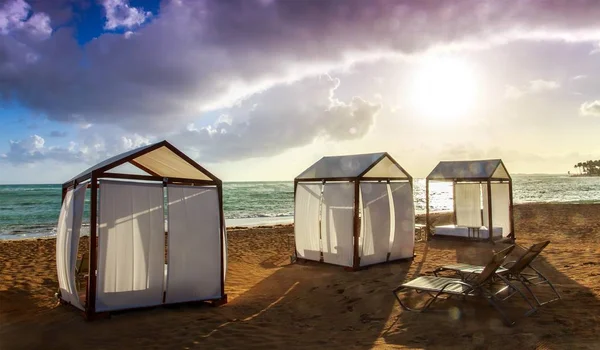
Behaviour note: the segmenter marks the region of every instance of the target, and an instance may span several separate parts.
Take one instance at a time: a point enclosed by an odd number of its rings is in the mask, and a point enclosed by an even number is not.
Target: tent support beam
[[[493,227],[493,221],[492,214],[493,210],[492,205],[492,194],[491,181],[487,181],[487,190],[488,194],[487,198],[488,206],[488,230],[489,234],[488,234],[490,242],[494,243],[493,236],[493,232],[494,234]]]
[[[510,228],[510,232],[509,237],[511,237],[513,241],[514,242],[516,238],[515,236],[514,221],[514,217],[513,198],[512,183],[512,179],[508,181],[509,195],[509,212]]]
[[[452,219],[455,225],[457,224],[457,218],[456,193],[456,188],[457,182],[455,181],[454,180],[452,185],[453,193],[453,219]]]
[[[96,293],[96,282],[97,278],[96,274],[97,264],[97,209],[98,197],[97,174],[92,171],[91,182],[92,186],[91,191],[90,228],[88,274],[88,280],[86,294],[86,319],[92,319],[95,313]]]
[[[220,269],[221,273],[220,277],[221,283],[220,285],[221,297],[225,297],[225,289],[224,272],[225,274],[224,267],[224,235],[225,231],[224,227],[225,225],[224,221],[223,202],[223,193],[222,184],[218,184],[217,186],[219,210],[220,210],[219,214],[220,230],[220,245],[221,249],[220,256],[220,264],[221,262]]]
[[[133,159],[128,162],[130,163],[139,169],[147,173],[152,176],[160,176],[159,174],[146,167],[139,163],[134,159]]]
[[[427,240],[430,240],[431,236],[430,223],[430,217],[429,198],[429,179],[426,179],[426,230]]]
[[[360,266],[359,247],[360,222],[359,217],[359,209],[360,211],[359,204],[360,206],[359,199],[359,189],[360,183],[357,178],[354,183],[354,206],[353,229],[354,247],[353,270],[358,270]]]
[[[139,175],[130,174],[110,173],[102,173],[97,176],[97,178],[126,179],[124,180],[141,180],[146,181],[165,182],[165,178],[168,184],[189,184],[201,186],[206,185],[216,185],[220,183],[210,180],[199,180],[182,178],[164,177],[157,176]]]
[[[294,251],[293,255],[291,259],[292,263],[296,258],[297,260],[298,255],[296,243],[296,235],[295,216],[294,219]],[[294,180],[294,189],[293,187],[294,193],[294,217],[295,215],[295,210],[296,196],[298,181],[296,180]]]

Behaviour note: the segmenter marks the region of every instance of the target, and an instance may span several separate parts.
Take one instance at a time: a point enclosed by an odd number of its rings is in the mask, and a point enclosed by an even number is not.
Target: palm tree
[[[584,162],[580,162],[574,165],[574,168],[579,169],[580,175],[589,176],[600,176],[600,160],[589,160]]]

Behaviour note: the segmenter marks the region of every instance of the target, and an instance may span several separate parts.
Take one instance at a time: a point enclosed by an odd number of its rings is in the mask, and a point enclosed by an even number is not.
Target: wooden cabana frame
[[[220,289],[221,297],[217,299],[203,300],[199,302],[211,302],[216,305],[227,303],[227,297],[224,286],[225,282],[224,268],[225,264],[224,247],[225,227],[223,207],[223,186],[222,181],[168,142],[166,140],[132,150],[108,159],[84,171],[62,185],[62,202],[68,190],[86,182],[91,192],[90,217],[89,254],[88,276],[86,288],[86,300],[84,305],[84,317],[90,321],[99,315],[96,311],[96,295],[97,275],[92,271],[97,271],[98,257],[98,205],[99,199],[98,195],[99,181],[103,179],[116,179],[155,182],[162,182],[163,187],[172,184],[187,186],[215,186],[217,190],[220,219],[220,251],[221,284]],[[130,164],[150,175],[120,173],[111,171],[117,167],[125,164]],[[159,159],[152,159],[153,152],[161,152],[170,156],[179,164],[179,168],[171,166]],[[170,176],[178,172],[189,176]],[[60,298],[61,303],[69,303]],[[161,166],[168,170],[163,171]]]
[[[457,161],[441,161],[426,178],[426,231],[428,240],[432,238],[430,215],[430,182],[452,182],[453,186],[453,220],[456,224],[456,183],[472,183],[485,184],[487,188],[487,198],[489,241],[493,243],[493,216],[492,184],[497,183],[507,183],[509,194],[509,215],[510,231],[506,238],[509,238],[513,243],[516,239],[514,227],[513,193],[512,188],[512,178],[501,159],[491,159],[487,160]]]
[[[294,179],[294,204],[296,200],[297,187],[299,183],[313,183],[318,182],[324,185],[328,182],[349,182],[354,184],[353,226],[353,266],[346,269],[354,271],[360,270],[359,241],[361,226],[359,195],[360,191],[360,183],[367,182],[384,182],[388,183],[395,182],[409,182],[412,193],[413,189],[413,178],[403,167],[386,152],[381,153],[365,154],[345,156],[324,157],[306,170]],[[347,176],[334,172],[330,174],[320,176],[312,170],[319,167],[320,163],[324,163],[330,160],[334,160],[342,162],[344,158],[350,158],[352,157],[363,157],[368,159],[366,162],[367,166],[359,169],[354,175]],[[388,160],[392,164],[398,169],[398,176],[369,176],[369,172],[384,160]],[[315,261],[299,258],[296,245],[294,241],[294,255],[296,260],[301,261]],[[323,254],[321,253],[320,263],[327,264],[323,259]],[[414,246],[413,248],[413,257],[414,255]],[[383,263],[391,261],[389,260]]]

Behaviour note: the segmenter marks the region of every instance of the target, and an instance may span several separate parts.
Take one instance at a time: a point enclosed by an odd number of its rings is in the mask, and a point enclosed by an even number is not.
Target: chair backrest
[[[475,285],[480,285],[485,283],[489,281],[494,275],[497,269],[502,265],[504,261],[512,251],[515,247],[515,245],[512,245],[494,254],[490,262],[484,267],[483,271],[479,274],[477,278],[474,282]]]
[[[509,267],[510,273],[519,273],[523,271],[537,257],[550,242],[551,241],[545,241],[533,245],[522,254],[513,265]]]
[[[87,252],[82,254],[82,259],[77,262],[79,263],[76,267],[76,274],[86,273],[88,271],[89,267],[89,256]]]

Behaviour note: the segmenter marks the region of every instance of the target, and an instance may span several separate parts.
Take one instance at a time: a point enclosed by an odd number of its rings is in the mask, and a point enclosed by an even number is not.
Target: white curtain
[[[390,216],[390,203],[388,193],[388,187],[387,183],[374,183],[364,182],[360,184],[362,200],[362,222],[359,253],[360,257],[360,266],[369,265],[386,261],[390,246],[391,223]]]
[[[217,187],[198,187],[169,185],[168,190],[168,267],[166,297],[166,303],[172,303],[216,299],[221,297],[221,255],[223,251],[221,244],[220,226],[220,210],[217,191]]]
[[[318,183],[298,183],[296,190],[294,219],[295,243],[298,257],[310,260],[320,261],[320,231],[319,220],[322,184]]]
[[[390,188],[394,213],[392,240],[390,252],[390,260],[412,258],[414,253],[415,212],[414,207],[414,202],[411,184],[407,182],[398,182],[396,183],[390,183]]]
[[[510,196],[508,183],[491,183],[492,195],[492,221],[494,228],[502,227],[502,234],[505,238],[510,232],[510,201],[509,196]],[[488,195],[487,186],[483,186],[483,193],[484,213],[483,211],[484,220],[483,225],[487,227],[489,226],[488,211]]]
[[[150,184],[129,182],[101,181],[100,192],[99,231],[98,230],[99,248],[96,311],[107,311],[157,305],[162,303],[163,295],[165,241],[164,224],[164,200],[162,184]]]
[[[456,224],[460,226],[479,227],[482,225],[481,214],[481,195],[480,184],[476,183],[456,183],[455,186]]]
[[[56,256],[57,272],[61,298],[72,305],[82,310],[84,309],[80,301],[76,285],[76,265],[81,226],[84,208],[85,196],[87,185],[79,185],[76,189],[72,189],[67,192],[63,202],[58,222],[56,242]]]
[[[354,244],[353,231],[354,203],[354,183],[347,183],[326,183],[323,191],[322,214],[321,226],[322,248],[324,262],[344,266],[353,266],[353,248]]]

